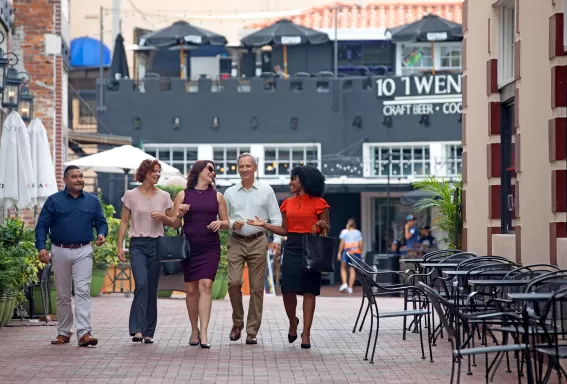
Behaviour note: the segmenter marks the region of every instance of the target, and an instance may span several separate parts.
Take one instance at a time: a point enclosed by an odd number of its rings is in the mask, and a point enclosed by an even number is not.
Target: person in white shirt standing
[[[230,341],[239,341],[244,324],[244,311],[242,299],[243,271],[245,262],[248,266],[250,293],[250,300],[246,326],[247,337],[246,344],[257,344],[257,336],[261,324],[263,307],[264,287],[266,274],[268,242],[265,229],[245,224],[245,219],[258,217],[276,226],[281,226],[282,218],[277,199],[272,187],[265,183],[259,182],[255,177],[257,166],[256,160],[248,153],[242,153],[238,159],[238,171],[241,178],[241,182],[227,189],[224,196],[227,204],[229,217],[229,225],[232,233],[228,242],[228,291],[233,311],[233,326],[230,333]],[[270,246],[277,260],[279,259],[281,248],[281,237],[276,235]]]
[[[356,228],[356,221],[352,218],[347,221],[346,229],[343,229],[340,234],[340,243],[337,258],[341,263],[341,274],[342,284],[339,289],[340,293],[345,291],[349,294],[352,294],[353,290],[352,291],[356,278],[356,273],[353,267],[348,268],[348,259],[345,254],[348,253],[361,260],[363,245],[362,233]],[[349,274],[351,275],[347,284],[347,269],[350,269]]]

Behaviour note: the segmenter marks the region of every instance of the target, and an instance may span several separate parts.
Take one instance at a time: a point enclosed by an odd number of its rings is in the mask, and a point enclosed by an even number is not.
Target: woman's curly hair
[[[161,165],[159,161],[155,159],[147,159],[143,161],[142,161],[138,168],[137,168],[135,176],[135,181],[142,183],[145,179],[148,173],[154,172],[153,171],[156,165],[159,166],[161,172]]]
[[[323,197],[326,185],[325,182],[325,176],[321,173],[319,169],[313,166],[309,165],[301,165],[303,166],[298,166],[292,169],[291,174],[292,179],[297,177],[303,187],[305,193],[310,196],[315,197]]]
[[[214,170],[216,166],[214,162],[209,160],[197,160],[192,166],[189,172],[187,179],[187,189],[194,189],[197,184],[199,175],[207,166],[208,164],[212,164]],[[210,185],[214,188],[215,184],[213,178],[213,183]]]

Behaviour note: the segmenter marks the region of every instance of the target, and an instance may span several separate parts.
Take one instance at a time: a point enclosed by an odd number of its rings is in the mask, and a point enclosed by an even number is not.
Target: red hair
[[[187,180],[187,189],[193,189],[197,185],[198,179],[199,174],[206,168],[208,164],[212,164],[214,170],[216,169],[215,162],[208,160],[197,160],[192,166],[188,175]],[[214,188],[214,179],[212,185]]]
[[[150,159],[145,159],[147,160],[142,161],[136,171],[135,178],[136,181],[141,183],[144,182],[145,178],[146,178],[147,174],[153,172],[154,169],[156,165],[159,166],[159,167],[161,171],[161,165],[159,161],[155,159],[154,160]]]

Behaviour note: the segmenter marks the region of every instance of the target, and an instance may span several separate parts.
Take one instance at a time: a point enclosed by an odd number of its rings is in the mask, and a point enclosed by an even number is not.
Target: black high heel
[[[199,334],[200,332],[198,329],[198,341],[194,342],[190,340],[189,345],[192,346],[199,346],[201,343],[201,339]]]
[[[144,343],[149,344],[153,344],[154,342],[153,338],[149,337],[145,337],[144,339]]]
[[[144,340],[143,336],[139,336],[135,335],[132,338],[132,342],[138,342],[143,343]]]
[[[200,344],[200,347],[203,349],[209,349],[211,348],[211,344]]]
[[[308,344],[301,343],[301,348],[304,349],[309,349],[311,348],[311,344],[310,343]],[[303,338],[303,333],[301,335]]]
[[[293,336],[288,333],[288,341],[289,343],[293,343],[298,337],[297,335]],[[296,329],[297,328],[299,324],[299,320],[296,316],[297,325]],[[297,332],[297,329],[296,330]]]

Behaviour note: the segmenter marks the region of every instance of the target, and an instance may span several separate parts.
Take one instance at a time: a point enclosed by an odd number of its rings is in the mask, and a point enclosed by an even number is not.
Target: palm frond
[[[430,176],[425,179],[415,182],[412,186],[416,189],[430,193],[431,197],[422,198],[414,206],[416,211],[420,212],[432,209],[436,210],[439,215],[433,222],[434,226],[448,234],[448,239],[442,239],[452,247],[456,247],[455,241],[456,235],[456,227],[455,223],[458,223],[458,231],[460,236],[462,225],[461,218],[457,216],[457,201],[455,201],[455,191],[459,190],[457,198],[460,204],[462,189],[462,180],[459,174],[458,179],[454,182],[449,181]]]

